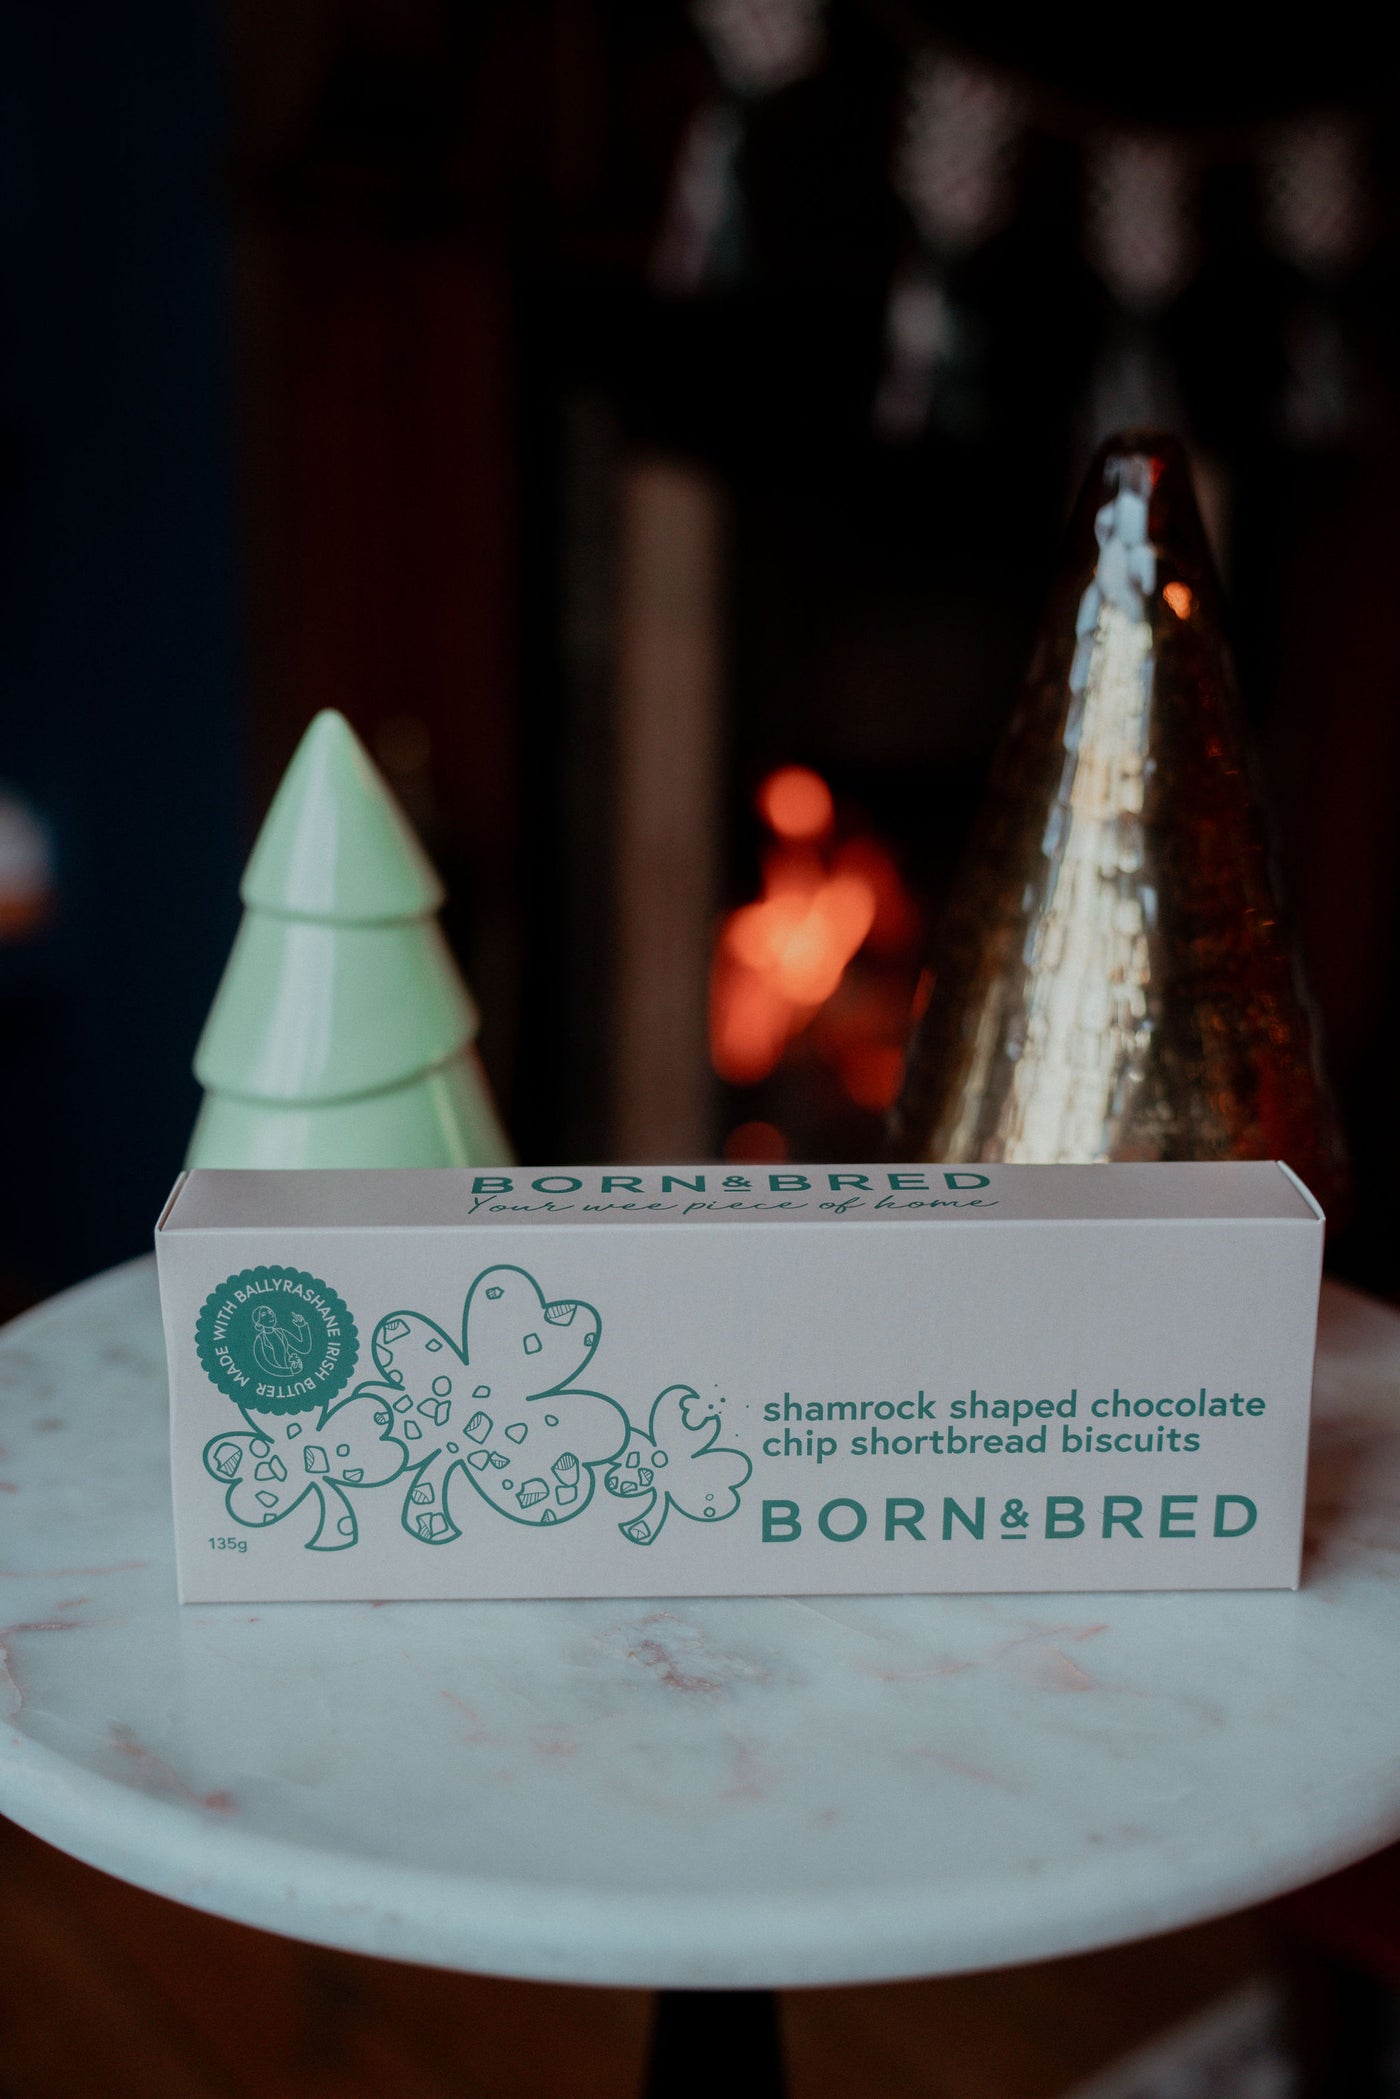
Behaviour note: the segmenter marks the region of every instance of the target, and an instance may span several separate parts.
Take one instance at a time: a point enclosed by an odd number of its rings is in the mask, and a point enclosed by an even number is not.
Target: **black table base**
[[[770,1991],[675,1991],[659,1992],[644,2099],[714,2099],[716,2084],[738,2083],[752,2099],[783,2099],[785,2087],[777,1995]]]

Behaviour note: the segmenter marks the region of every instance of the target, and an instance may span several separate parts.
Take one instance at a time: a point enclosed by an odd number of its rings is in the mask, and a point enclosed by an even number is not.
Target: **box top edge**
[[[688,1165],[493,1168],[285,1169],[197,1168],[180,1174],[157,1223],[157,1236],[216,1230],[518,1228],[595,1224],[625,1227],[710,1223],[964,1222],[1323,1222],[1323,1211],[1297,1175],[1280,1161],[1153,1162],[1047,1165],[787,1162],[746,1167],[709,1161]]]

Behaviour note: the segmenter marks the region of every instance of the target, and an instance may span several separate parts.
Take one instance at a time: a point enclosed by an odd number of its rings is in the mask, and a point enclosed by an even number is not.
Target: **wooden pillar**
[[[714,1146],[714,1089],[706,1049],[706,990],[709,944],[718,897],[725,523],[721,496],[711,476],[691,463],[651,456],[635,458],[624,468],[619,517],[617,658],[616,1037],[613,1149],[618,1158],[642,1161],[706,1158]]]

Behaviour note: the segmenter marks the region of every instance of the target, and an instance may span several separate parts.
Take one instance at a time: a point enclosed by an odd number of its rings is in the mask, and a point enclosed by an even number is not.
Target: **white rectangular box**
[[[1323,1225],[1316,1205],[1286,1168],[1268,1163],[1035,1167],[720,1167],[298,1172],[196,1171],[181,1179],[156,1232],[170,1377],[177,1555],[184,1601],[1286,1587],[1297,1586]]]

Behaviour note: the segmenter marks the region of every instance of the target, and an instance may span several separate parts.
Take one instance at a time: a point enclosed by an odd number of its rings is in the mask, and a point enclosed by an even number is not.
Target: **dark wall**
[[[188,1059],[235,921],[242,764],[234,731],[236,664],[230,243],[219,196],[223,81],[217,11],[185,0],[137,0],[123,7],[15,2],[0,13],[0,776],[35,804],[56,835],[57,912],[48,931],[0,948],[0,1261],[14,1292],[48,1289],[148,1246],[153,1218],[179,1164],[197,1100]]]

